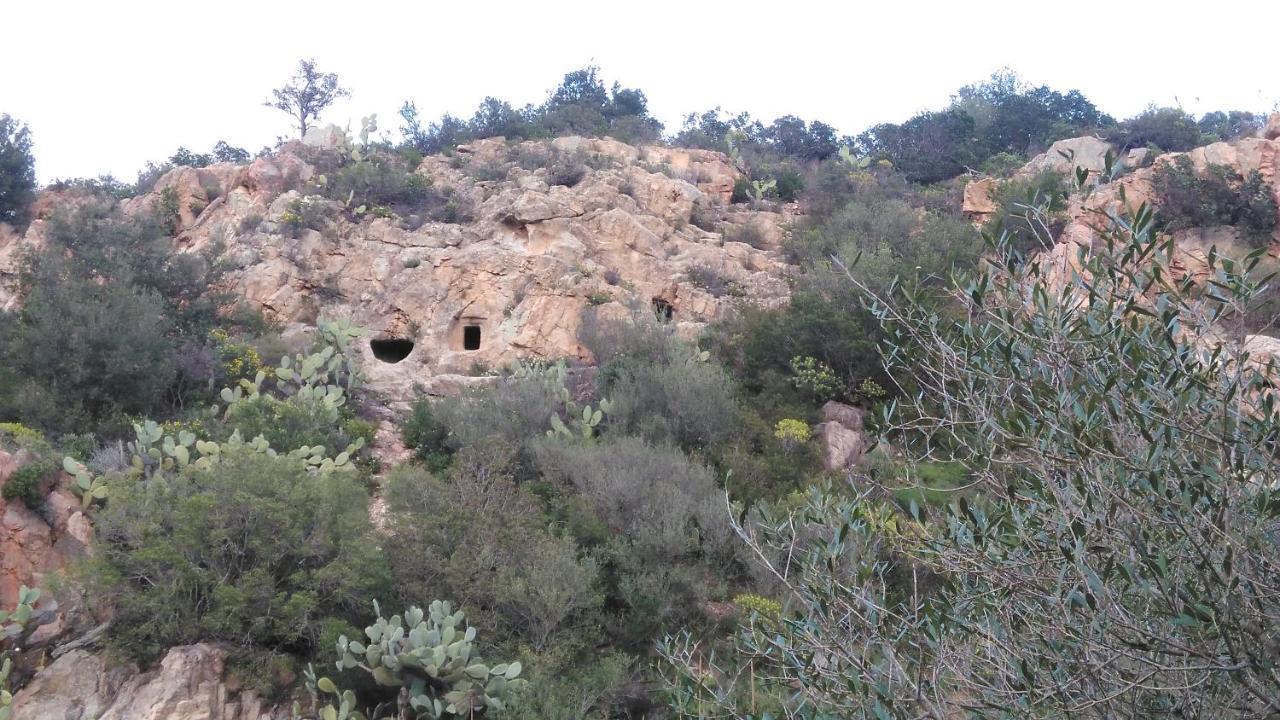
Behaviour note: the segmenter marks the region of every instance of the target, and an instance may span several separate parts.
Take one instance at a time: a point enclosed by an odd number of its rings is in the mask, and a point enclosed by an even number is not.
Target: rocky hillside
[[[1068,176],[1078,168],[1089,170],[1094,188],[1087,195],[1075,194],[1069,200],[1054,256],[1060,262],[1074,262],[1077,247],[1093,248],[1110,217],[1133,211],[1144,204],[1159,208],[1165,203],[1154,183],[1158,171],[1189,160],[1189,169],[1202,178],[1214,167],[1243,179],[1256,171],[1276,203],[1280,205],[1280,114],[1273,115],[1258,136],[1211,144],[1185,152],[1154,155],[1146,148],[1130,150],[1120,158],[1115,147],[1100,139],[1090,136],[1060,140],[1015,173],[1014,180],[1028,180],[1046,171]],[[1176,245],[1175,268],[1204,278],[1209,248],[1217,247],[1219,252],[1236,252],[1247,245],[1241,228],[1224,224],[1177,228],[1171,232]],[[998,209],[993,196],[1000,180],[983,177],[965,186],[963,211],[978,224],[985,223]],[[1113,157],[1113,167],[1121,167],[1117,176],[1099,185],[1098,180],[1106,171],[1108,153]],[[1269,238],[1274,256],[1280,246],[1280,224],[1276,224]]]
[[[237,295],[294,334],[306,332],[320,316],[346,318],[372,331],[359,352],[385,421],[419,395],[453,395],[519,358],[593,360],[583,338],[592,319],[617,318],[636,310],[664,314],[688,337],[725,315],[736,301],[785,306],[796,267],[785,262],[781,251],[798,210],[785,204],[768,211],[730,199],[744,172],[726,154],[574,137],[512,143],[496,138],[457,147],[456,153],[421,158],[406,183],[416,189],[414,202],[369,203],[334,190],[360,162],[333,162],[360,149],[335,128],[325,128],[250,163],[173,168],[146,194],[120,201],[124,214],[169,216],[178,252],[213,254],[232,267],[225,280]],[[15,717],[118,720],[198,719],[259,720],[288,717],[287,710],[267,704],[228,669],[226,649],[207,643],[171,647],[153,668],[111,664],[103,653],[57,643],[93,636],[100,619],[87,609],[44,605],[47,620],[29,640],[51,651],[47,657],[29,653],[21,672],[31,679],[15,697]],[[1160,205],[1156,173],[1186,157],[1197,174],[1219,166],[1242,178],[1255,172],[1280,204],[1280,119],[1277,115],[1259,136],[1156,156],[1139,149],[1123,157],[1127,170],[1068,200],[1053,260],[1073,264],[1078,247],[1094,248],[1106,218],[1145,203]],[[94,529],[64,475],[56,472],[39,493],[48,500],[40,513],[17,501],[0,500],[0,608],[14,605],[21,585],[40,586],[92,549]],[[55,213],[82,200],[75,190],[50,190],[39,197],[31,226],[22,237],[0,224],[0,309],[18,305],[15,282],[24,250],[40,246]],[[845,472],[870,448],[860,408],[833,401],[822,404],[815,436],[826,471]],[[1029,180],[1047,171],[1070,176],[1078,166],[1102,176],[1116,148],[1094,136],[1061,140],[1013,174],[1013,181]],[[1181,270],[1202,276],[1208,250],[1259,244],[1233,225],[1206,225],[1173,230]],[[1000,212],[999,190],[1007,180],[979,177],[963,190],[963,212],[978,225]],[[0,451],[0,486],[32,458]],[[1268,239],[1275,255],[1279,228]],[[783,463],[797,463],[787,448]]]
[[[216,246],[234,269],[229,276],[236,293],[293,331],[312,326],[317,316],[344,317],[372,331],[372,341],[363,350],[371,385],[396,403],[412,399],[416,388],[432,394],[455,392],[460,384],[521,357],[587,357],[578,336],[585,309],[609,318],[637,306],[663,311],[690,335],[725,312],[728,301],[741,297],[768,305],[786,301],[788,268],[779,256],[786,216],[727,203],[740,171],[723,153],[627,145],[608,139],[565,138],[509,144],[498,137],[458,148],[455,155],[427,157],[416,170],[421,185],[448,199],[449,211],[432,217],[400,217],[384,207],[360,212],[322,196],[324,160],[351,150],[344,134],[327,127],[247,166],[220,164],[198,169],[179,167],[160,178],[151,193],[124,201],[125,213],[152,211],[166,202],[176,209],[177,241],[182,251],[202,251]],[[75,200],[50,191],[37,203],[41,217],[21,239],[0,228],[0,278],[13,278],[22,249],[38,243],[51,211]],[[553,177],[555,158],[568,158],[573,177]],[[16,302],[11,286],[0,294],[0,308]]]

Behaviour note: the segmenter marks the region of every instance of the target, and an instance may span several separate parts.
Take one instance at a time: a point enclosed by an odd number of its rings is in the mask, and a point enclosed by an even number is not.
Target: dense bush
[[[959,461],[974,496],[950,503],[934,521],[911,505],[904,514],[875,503],[876,478],[861,476],[853,487],[815,487],[797,504],[783,504],[740,526],[755,556],[781,561],[766,571],[784,584],[790,611],[782,621],[759,616],[736,639],[739,661],[715,668],[690,637],[673,637],[664,647],[674,675],[670,690],[678,714],[736,716],[750,712],[757,693],[777,696],[789,710],[838,717],[1044,717],[1267,716],[1280,702],[1271,649],[1277,635],[1276,442],[1269,371],[1243,359],[1242,348],[1223,336],[1215,321],[1250,301],[1257,289],[1239,264],[1215,263],[1215,293],[1193,298],[1161,276],[1173,250],[1155,236],[1148,210],[1111,228],[1098,252],[1067,272],[1014,261],[1007,246],[981,275],[959,278],[950,291],[961,312],[941,312],[910,297],[884,297],[890,359],[936,392],[905,398],[891,417],[891,440],[909,462]]]
[[[336,455],[353,442],[363,438],[365,444],[374,440],[371,425],[348,416],[340,409],[321,400],[292,397],[281,399],[264,394],[256,398],[247,398],[234,404],[226,414],[225,423],[229,434],[231,427],[239,431],[244,438],[264,437],[272,447],[288,451],[301,447],[324,446],[328,457]]]
[[[986,82],[962,88],[946,110],[923,112],[900,124],[887,123],[875,126],[858,136],[857,145],[860,152],[874,159],[888,161],[911,181],[929,183],[957,176],[968,168],[977,168],[994,155],[1008,153],[1024,156],[1043,149],[1055,140],[1084,134],[1113,123],[1110,117],[1102,113],[1078,91],[1062,93],[1044,86],[1028,87],[1011,73],[1000,72]]]
[[[1254,135],[1265,123],[1265,116],[1245,111],[1232,110],[1228,112],[1216,111],[1205,113],[1200,119],[1197,124],[1201,133],[1200,143],[1234,140]]]
[[[160,415],[187,399],[182,388],[197,389],[200,383],[179,383],[183,347],[204,345],[215,326],[236,324],[229,311],[234,305],[230,295],[217,287],[222,268],[210,259],[218,250],[213,247],[207,255],[172,252],[159,224],[147,216],[127,218],[92,200],[75,211],[53,217],[47,225],[46,245],[26,256],[20,279],[24,302],[8,323],[0,353],[6,371],[0,375],[0,417],[18,418],[50,432],[80,432],[101,429],[106,437],[120,433],[124,414]]]
[[[96,597],[113,601],[112,641],[123,653],[146,659],[157,657],[168,646],[219,639],[239,646],[308,654],[314,648],[326,618],[335,617],[357,622],[369,613],[368,599],[387,596],[390,580],[385,557],[370,528],[365,491],[343,473],[313,474],[298,460],[244,451],[226,456],[208,470],[191,466],[159,483],[123,474],[110,478],[111,501],[96,519],[98,544],[88,577]]]
[[[103,284],[70,275],[49,278],[44,267],[41,282],[32,285],[17,320],[1,349],[8,372],[0,375],[0,383],[8,382],[10,387],[0,387],[0,417],[8,416],[50,431],[79,432],[98,429],[109,435],[122,431],[122,415],[151,413],[163,407],[177,375],[173,322],[167,315],[164,301],[155,292],[122,284]]]
[[[349,163],[326,176],[327,180],[323,190],[327,197],[344,203],[351,208],[360,207],[388,206],[401,215],[411,212],[426,199],[431,189],[429,179],[413,172],[413,168],[407,166],[400,156],[389,153],[375,153],[371,157],[358,162]]]
[[[643,648],[663,623],[700,620],[702,606],[714,589],[707,584],[712,573],[724,577],[730,557],[728,529],[723,517],[723,500],[710,472],[671,447],[655,446],[635,437],[613,437],[597,443],[580,444],[549,440],[538,445],[537,456],[542,474],[555,486],[582,497],[586,512],[601,525],[579,522],[574,525],[581,531],[589,531],[586,540],[601,543],[597,550],[606,576],[607,606],[616,609],[618,619],[607,628],[611,636],[625,647]],[[595,533],[604,530],[604,538]]]
[[[32,143],[28,127],[6,114],[0,114],[0,222],[20,223],[26,218],[28,206],[34,198],[35,181],[34,160],[32,153]]]
[[[401,424],[401,435],[406,447],[413,451],[416,459],[432,472],[441,472],[447,468],[454,450],[448,443],[449,427],[438,418],[429,399],[420,398],[413,403],[410,416]]]
[[[662,124],[649,114],[646,96],[641,90],[624,88],[616,83],[609,89],[600,78],[598,67],[590,66],[566,74],[542,105],[515,109],[507,102],[487,96],[469,121],[446,114],[438,121],[424,126],[413,102],[405,102],[400,111],[404,123],[401,130],[405,143],[424,154],[448,152],[458,145],[478,139],[493,137],[520,140],[575,135],[598,137],[608,135],[632,144],[654,143],[661,138]]]
[[[734,433],[736,406],[733,382],[719,365],[699,359],[697,348],[689,348],[663,363],[630,362],[612,367],[613,377],[602,392],[611,402],[608,419],[610,430],[641,436],[658,443],[670,442],[689,450],[712,448]]]
[[[1271,188],[1256,169],[1244,178],[1227,166],[1211,165],[1199,173],[1188,156],[1180,155],[1171,162],[1162,162],[1156,168],[1152,178],[1158,212],[1157,218],[1162,228],[1171,231],[1188,228],[1218,225],[1228,225],[1238,228],[1247,240],[1256,245],[1269,243],[1277,221],[1277,205]]]
[[[516,635],[539,653],[554,644],[570,648],[579,641],[566,631],[594,621],[593,613],[600,603],[594,559],[580,556],[574,540],[549,534],[533,498],[513,485],[508,457],[499,450],[489,452],[475,447],[463,453],[446,479],[440,479],[423,469],[403,467],[391,473],[387,487],[389,528],[388,550],[398,598],[444,592],[458,599],[464,609],[480,611],[488,628],[502,636]]]
[[[1123,147],[1154,147],[1164,152],[1180,152],[1189,150],[1201,144],[1201,131],[1194,117],[1179,108],[1163,107],[1151,107],[1140,114],[1121,123],[1106,134],[1107,140]]]
[[[1066,185],[1062,175],[1051,170],[1046,170],[1031,178],[1005,181],[999,185],[993,195],[997,210],[984,226],[984,231],[995,236],[1002,232],[1007,233],[1012,248],[1023,255],[1044,249],[1059,236],[1066,222],[1065,214],[1067,198]],[[1033,210],[1043,206],[1046,212],[1038,213]]]
[[[42,480],[54,472],[55,467],[50,461],[38,460],[33,462],[28,462],[13,472],[5,483],[0,494],[6,501],[19,500],[29,509],[39,512],[44,506],[44,496],[41,486]]]

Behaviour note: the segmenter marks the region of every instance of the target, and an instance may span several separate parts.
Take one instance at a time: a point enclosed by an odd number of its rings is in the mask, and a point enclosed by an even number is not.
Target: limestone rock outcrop
[[[463,210],[451,221],[356,213],[341,202],[320,198],[325,153],[333,153],[332,132],[316,130],[313,145],[294,142],[245,166],[226,164],[172,170],[159,179],[153,192],[123,202],[124,212],[143,212],[164,205],[176,215],[178,249],[192,251],[221,246],[235,293],[295,333],[312,326],[318,316],[345,317],[371,330],[374,340],[410,340],[412,351],[395,363],[379,361],[368,342],[362,346],[364,365],[373,387],[393,405],[413,397],[415,386],[428,392],[460,385],[437,377],[482,375],[520,358],[587,358],[578,336],[584,311],[605,317],[624,316],[633,307],[668,310],[681,331],[692,335],[739,300],[705,285],[710,276],[732,284],[741,300],[768,305],[786,302],[790,269],[779,252],[789,217],[727,204],[739,171],[725,155],[711,151],[631,146],[614,140],[573,137],[513,144],[496,137],[459,147],[454,157],[425,157],[417,171],[427,185],[448,195]],[[16,302],[3,274],[20,247],[39,242],[44,220],[36,220],[23,239],[0,233],[0,307]],[[304,200],[317,205],[325,219],[310,228],[290,228],[288,214]],[[582,165],[582,178],[570,186],[552,173],[554,160],[567,157]],[[752,244],[734,241],[748,225]]]
[[[1109,216],[1133,211],[1143,204],[1153,205],[1157,200],[1152,182],[1159,168],[1185,155],[1196,171],[1203,172],[1211,165],[1225,166],[1242,177],[1258,170],[1278,203],[1280,198],[1280,129],[1273,133],[1265,128],[1258,136],[1214,143],[1185,152],[1163,154],[1151,159],[1146,149],[1130,151],[1125,157],[1125,172],[1113,181],[1095,186],[1086,197],[1073,196],[1066,211],[1067,221],[1047,262],[1072,263],[1077,247],[1091,248],[1097,242]],[[1083,137],[1058,141],[1045,153],[1034,158],[1015,174],[1015,178],[1025,178],[1046,170],[1068,174],[1077,166],[1088,168],[1095,179],[1101,171],[1106,151],[1114,149],[1098,138]],[[1175,260],[1180,269],[1197,277],[1207,273],[1206,257],[1209,247],[1216,245],[1219,251],[1232,251],[1243,247],[1241,237],[1230,227],[1210,227],[1178,231],[1174,236],[1178,256]],[[977,225],[985,222],[996,209],[991,199],[997,183],[993,178],[970,181],[964,190],[964,211]],[[1268,120],[1267,128],[1280,128],[1280,113]],[[1271,241],[1280,243],[1279,227]],[[1071,163],[1062,153],[1072,156]]]
[[[63,654],[33,678],[13,699],[14,719],[49,720],[282,720],[290,716],[287,710],[270,707],[251,691],[234,692],[224,676],[225,652],[207,643],[171,648],[156,668],[142,673],[136,666],[110,664],[103,654],[77,649]]]

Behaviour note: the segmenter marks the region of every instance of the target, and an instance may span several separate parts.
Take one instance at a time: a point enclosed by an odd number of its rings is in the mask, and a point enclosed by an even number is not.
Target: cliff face
[[[1120,157],[1130,170],[1110,182],[1096,186],[1087,196],[1072,196],[1066,211],[1067,221],[1052,252],[1064,261],[1075,255],[1075,246],[1092,247],[1111,216],[1135,210],[1143,204],[1157,206],[1160,202],[1152,182],[1157,170],[1185,156],[1197,173],[1205,173],[1210,166],[1224,166],[1242,178],[1258,171],[1280,206],[1280,115],[1275,115],[1257,137],[1215,143],[1185,152],[1164,154],[1151,158],[1148,149],[1134,149]],[[1094,179],[1103,171],[1105,155],[1116,150],[1098,137],[1082,137],[1057,141],[1043,154],[1032,159],[1015,174],[1014,178],[1027,178],[1046,170],[1070,175],[1077,166],[1088,169]],[[1181,269],[1194,275],[1204,275],[1208,248],[1215,245],[1223,252],[1241,243],[1236,229],[1226,226],[1183,229],[1174,233]],[[984,223],[997,209],[991,197],[998,181],[989,178],[972,181],[965,189],[963,211],[977,223]],[[1280,241],[1279,223],[1272,238],[1273,254]]]
[[[520,357],[587,357],[578,337],[584,308],[604,317],[623,315],[634,305],[669,313],[681,330],[691,334],[726,311],[728,294],[765,304],[786,302],[788,266],[778,256],[785,216],[727,204],[739,171],[722,153],[627,145],[611,140],[570,137],[514,145],[495,138],[459,148],[455,157],[426,157],[415,172],[470,212],[465,221],[406,223],[402,218],[361,215],[316,193],[323,174],[305,158],[343,151],[341,133],[318,133],[307,140],[320,146],[294,143],[247,166],[217,165],[199,169],[177,168],[161,178],[152,193],[123,202],[125,212],[141,212],[176,196],[179,249],[201,250],[219,243],[232,266],[231,283],[239,295],[294,330],[313,324],[317,316],[346,317],[371,330],[376,343],[363,345],[365,367],[373,385],[394,405],[412,397],[415,385],[429,392],[447,392],[487,369],[497,369]],[[516,164],[517,157],[586,157],[583,177],[571,186],[557,185],[551,168]],[[39,243],[43,222],[37,220],[24,238],[0,235],[0,274],[15,271],[20,248]],[[288,221],[301,202],[326,219],[315,228],[290,229]],[[16,302],[11,292],[0,291],[0,307]],[[45,215],[60,199],[44,198]],[[730,239],[736,235],[749,236],[752,245]]]

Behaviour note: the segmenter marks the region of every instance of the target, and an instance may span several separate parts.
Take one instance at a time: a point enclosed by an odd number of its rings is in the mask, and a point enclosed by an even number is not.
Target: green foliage
[[[1227,166],[1210,165],[1202,172],[1197,172],[1189,156],[1182,155],[1169,162],[1162,162],[1155,169],[1152,179],[1158,211],[1157,219],[1161,228],[1167,231],[1218,225],[1229,225],[1237,228],[1254,247],[1269,244],[1276,226],[1278,210],[1272,190],[1256,169],[1243,179]]]
[[[17,652],[37,626],[52,619],[57,609],[57,602],[50,600],[40,603],[42,593],[40,589],[21,585],[18,589],[16,603],[12,610],[0,609],[0,720],[13,720],[13,696],[9,686],[11,675],[14,669],[13,661]]]
[[[581,557],[573,539],[553,536],[541,520],[533,498],[514,486],[510,474],[510,456],[499,451],[471,448],[460,453],[445,480],[416,467],[401,467],[391,473],[387,485],[389,539],[388,556],[393,568],[397,597],[411,597],[433,589],[446,592],[458,598],[462,606],[481,613],[489,629],[503,637],[519,637],[539,652],[573,628],[589,622],[600,601],[596,586],[597,565],[591,558]]]
[[[611,532],[606,566],[613,577],[608,586],[616,588],[609,605],[623,604],[628,610],[625,625],[609,628],[624,642],[646,642],[650,632],[663,622],[695,617],[708,592],[704,571],[723,562],[728,539],[719,492],[710,472],[673,448],[651,445],[635,437],[606,438],[594,444],[549,442],[538,445],[538,464],[547,480],[581,495],[588,506]]]
[[[329,223],[329,218],[333,211],[331,206],[321,197],[309,195],[291,201],[286,209],[281,215],[279,220],[291,237],[296,237],[302,229],[321,230]]]
[[[850,294],[800,289],[792,296],[790,305],[777,309],[745,308],[717,328],[712,348],[748,392],[770,394],[770,404],[793,402],[810,396],[796,389],[791,380],[795,376],[790,362],[797,357],[807,357],[831,369],[842,388],[858,387],[863,378],[871,377],[886,385],[877,343],[881,331],[873,316]]]
[[[769,620],[780,620],[782,613],[782,604],[775,600],[758,595],[748,593],[736,596],[732,601],[746,616],[750,617],[754,615]]]
[[[1183,152],[1202,144],[1201,131],[1194,117],[1180,108],[1166,107],[1150,107],[1143,112],[1122,122],[1106,135],[1107,140],[1123,147],[1154,147],[1163,152]]]
[[[335,665],[339,671],[358,668],[370,674],[379,685],[391,688],[401,688],[394,703],[397,717],[438,720],[451,717],[472,718],[486,715],[490,711],[500,712],[513,705],[528,683],[519,677],[523,668],[519,661],[491,665],[484,663],[474,647],[475,628],[467,626],[463,611],[453,612],[449,603],[436,600],[426,611],[412,606],[401,616],[383,617],[375,600],[376,622],[365,629],[367,642],[340,636],[337,647],[340,658]],[[320,717],[334,720],[361,719],[366,717],[355,709],[355,695],[349,691],[339,691],[332,679],[316,676],[313,670],[307,669],[307,685],[316,706],[322,697],[333,695],[336,703],[319,707]],[[370,717],[380,717],[381,706],[370,713]]]
[[[829,366],[812,357],[798,356],[791,359],[790,366],[793,374],[790,381],[797,389],[807,394],[817,403],[822,403],[845,395],[846,390],[843,382]]]
[[[146,659],[155,658],[170,646],[214,639],[244,646],[308,653],[316,644],[325,617],[360,618],[367,596],[385,594],[390,582],[386,562],[369,525],[365,492],[341,473],[309,473],[306,464],[282,455],[275,456],[225,445],[216,464],[187,464],[159,481],[131,473],[110,477],[111,500],[96,516],[98,544],[89,571],[90,586],[101,596],[113,598],[115,611],[110,640],[125,654]]]
[[[609,136],[630,144],[649,144],[660,140],[662,124],[650,115],[645,94],[637,89],[622,88],[617,82],[610,88],[606,87],[594,65],[567,73],[542,105],[513,108],[510,103],[487,96],[469,121],[447,114],[425,127],[414,102],[405,102],[400,111],[404,123],[401,129],[405,144],[424,154],[448,153],[458,145],[482,138],[503,137],[511,141],[571,135],[596,137]]]
[[[611,652],[603,655],[593,653],[588,660],[574,663],[552,664],[547,653],[537,657],[536,664],[526,670],[530,685],[521,693],[519,705],[506,711],[501,716],[506,720],[610,720],[617,717],[636,674],[636,659],[622,653]]]
[[[405,445],[413,451],[416,457],[431,472],[443,472],[448,466],[454,450],[447,442],[449,429],[436,415],[432,408],[431,400],[420,398],[413,403],[410,416],[401,425],[401,434]]]
[[[751,181],[747,177],[740,176],[735,179],[730,201],[733,203],[746,203],[751,199],[752,189]]]
[[[398,155],[387,152],[373,152],[360,161],[350,163],[327,175],[322,191],[326,197],[344,203],[347,208],[387,206],[400,215],[408,215],[424,207],[433,196],[438,194],[431,186],[429,178],[418,174]]]
[[[910,466],[950,456],[926,484],[955,484],[961,475],[976,494],[962,494],[930,521],[910,497],[906,517],[875,503],[876,478],[858,478],[859,492],[815,486],[800,505],[779,504],[741,522],[741,535],[772,577],[786,583],[795,612],[778,623],[754,623],[735,640],[737,657],[710,659],[686,635],[667,640],[673,709],[682,716],[743,716],[753,693],[743,684],[757,677],[786,692],[787,713],[807,717],[1043,717],[1266,716],[1280,701],[1268,648],[1276,633],[1277,519],[1274,359],[1253,354],[1216,324],[1247,306],[1262,285],[1249,275],[1262,250],[1239,262],[1210,255],[1211,293],[1200,293],[1191,279],[1170,282],[1175,248],[1154,235],[1151,211],[1143,206],[1134,217],[1118,219],[1092,254],[1083,248],[1067,273],[1023,262],[1008,244],[996,244],[992,268],[958,277],[950,295],[960,312],[941,312],[908,289],[893,297],[870,292],[887,327],[886,358],[936,392],[903,398],[883,419]],[[821,654],[824,671],[814,672],[813,657]]]
[[[787,170],[778,174],[774,192],[779,200],[789,203],[797,201],[800,197],[804,189],[804,182],[802,176],[793,170]]]
[[[34,198],[35,178],[32,144],[29,128],[7,114],[0,114],[0,222],[21,223],[26,219],[29,205]]]
[[[774,427],[774,437],[784,445],[784,451],[788,453],[792,452],[798,447],[806,443],[811,439],[812,435],[809,425],[803,421],[792,418],[784,418],[776,423]]]
[[[1023,255],[1046,248],[1057,238],[1065,224],[1067,193],[1063,176],[1055,171],[1048,170],[1026,180],[1011,180],[1001,183],[992,197],[998,209],[984,227],[984,232],[994,235],[1005,233],[1012,248]],[[1045,212],[1036,212],[1043,205]]]
[[[312,123],[318,119],[320,113],[336,100],[350,95],[348,90],[340,86],[335,73],[324,73],[317,69],[314,59],[305,59],[300,61],[298,71],[285,86],[272,91],[273,99],[266,101],[264,105],[288,113],[298,124],[299,136],[305,136]]]
[[[607,397],[608,432],[642,436],[655,443],[672,443],[687,450],[713,448],[731,435],[737,410],[734,383],[718,364],[708,362],[711,355],[679,337],[671,325],[639,310],[630,319],[601,323],[591,315],[584,324],[583,341],[601,365],[599,394]]]
[[[0,347],[0,417],[14,418],[55,434],[93,430],[105,438],[119,435],[128,427],[119,415],[163,414],[175,405],[182,405],[195,383],[178,383],[193,359],[188,343],[204,343],[214,326],[235,324],[226,310],[235,304],[220,282],[224,268],[212,260],[220,250],[215,246],[206,253],[173,253],[163,229],[152,217],[125,217],[102,199],[91,198],[74,209],[54,215],[46,224],[46,243],[26,256],[19,278],[23,304],[10,320],[0,320],[4,341]]]
[[[1101,112],[1078,91],[1060,92],[1045,86],[1031,87],[1009,71],[996,72],[987,82],[961,87],[946,110],[923,112],[900,124],[887,123],[876,126],[857,136],[859,152],[877,160],[887,160],[911,182],[931,183],[957,176],[969,168],[978,168],[992,156],[1007,153],[1023,157],[1046,147],[1055,140],[1087,134],[1097,128],[1110,126],[1115,121]]]
[[[1,352],[13,377],[13,387],[0,389],[0,414],[22,419],[27,423],[47,430],[77,432],[102,428],[107,435],[118,432],[120,415],[149,413],[160,409],[176,376],[172,322],[166,313],[165,301],[156,292],[123,284],[104,284],[65,275],[49,277],[47,265],[40,275],[48,281],[33,282],[20,313],[19,320]],[[68,352],[68,348],[82,348],[80,352]]]
[[[32,462],[28,462],[13,472],[5,483],[0,493],[6,501],[19,500],[29,509],[39,511],[44,507],[44,495],[41,489],[41,481],[55,470],[54,466],[49,461],[40,460]]]

